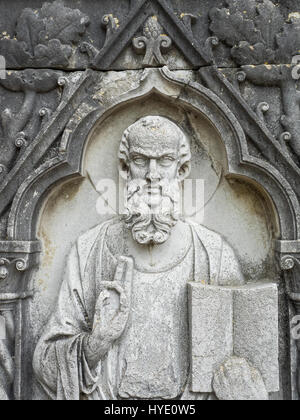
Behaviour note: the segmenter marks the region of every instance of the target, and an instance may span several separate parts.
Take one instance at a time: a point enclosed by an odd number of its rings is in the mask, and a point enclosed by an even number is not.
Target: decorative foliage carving
[[[284,25],[284,20],[278,8],[271,0],[263,0],[259,2],[256,0],[226,0],[227,7],[219,9],[214,7],[210,12],[211,23],[210,28],[213,33],[221,40],[231,47],[231,55],[239,65],[248,64],[261,64],[266,62],[273,63],[276,57],[275,49],[276,45],[276,37],[278,33]]]
[[[44,107],[40,109],[39,114],[41,116],[42,120],[42,124],[44,124],[48,122],[49,121],[52,114],[52,110],[46,107]]]
[[[277,57],[279,62],[289,64],[291,61],[291,59],[294,55],[299,54],[300,44],[300,13],[293,13],[289,15],[289,19],[285,24],[281,33],[278,32],[276,39],[278,47]]]
[[[281,122],[284,131],[278,140],[278,144],[282,151],[294,161],[300,158],[300,145],[299,141],[300,131],[300,94],[296,87],[295,78],[289,64],[292,60],[293,55],[299,54],[300,46],[300,13],[291,13],[286,22],[276,4],[269,0],[227,0],[225,8],[213,8],[210,12],[211,23],[210,29],[217,37],[231,47],[231,56],[238,65],[243,65],[242,69],[250,81],[255,84],[265,86],[280,86],[282,91],[284,115],[282,115]],[[274,66],[265,63],[277,63],[288,63],[284,65]],[[258,115],[263,120],[263,116],[259,109],[260,104],[258,104]]]
[[[19,186],[21,181],[31,175],[39,161],[44,158],[45,165],[49,158],[53,157],[51,148],[53,144],[59,136],[62,130],[74,113],[74,109],[78,107],[86,96],[93,81],[92,72],[78,73],[69,77],[60,77],[60,72],[49,71],[56,74],[55,83],[61,87],[61,96],[59,105],[57,100],[54,106],[57,107],[50,120],[44,127],[42,124],[42,129],[38,130],[35,124],[27,124],[26,130],[30,128],[34,134],[30,137],[30,141],[22,154],[18,159],[14,160],[15,147],[14,145],[10,164],[13,160],[14,165],[10,165],[10,172],[5,176],[0,184],[1,195],[0,206],[0,214],[2,214],[7,206],[12,200]],[[41,122],[44,112],[40,115],[40,107],[37,107],[36,113],[37,119]],[[10,143],[2,141],[1,146],[5,152],[5,147],[12,147]],[[8,186],[12,180],[14,185],[12,189]],[[37,73],[41,74],[46,70],[42,70]],[[2,163],[4,172],[6,169]],[[34,112],[32,118],[36,117]],[[54,155],[57,156],[57,150]],[[0,162],[2,157],[0,153]]]
[[[182,13],[180,16],[184,24],[192,36],[193,34],[192,28],[194,24],[195,24],[197,20],[197,16],[194,15],[189,13]]]
[[[143,62],[144,65],[152,65],[156,63],[158,64],[165,65],[166,63],[165,59],[163,58],[162,54],[168,52],[172,45],[172,41],[170,37],[163,33],[163,27],[159,24],[157,16],[153,16],[148,18],[144,26],[143,31],[143,36],[138,37],[133,39],[133,46],[135,51],[139,54],[145,54]]]
[[[299,137],[300,133],[300,109],[299,105],[300,95],[296,88],[295,77],[292,76],[292,70],[288,65],[272,66],[264,63],[291,63],[293,55],[298,53],[300,49],[300,38],[299,34],[300,22],[300,13],[291,13],[286,23],[276,4],[268,0],[252,0],[248,1],[226,0],[226,8],[213,8],[210,13],[211,23],[210,28],[217,37],[231,47],[231,55],[238,65],[244,65],[243,70],[250,81],[258,85],[269,86],[280,86],[282,91],[284,114],[280,120],[284,131],[278,140],[279,145],[287,156],[291,155],[294,160],[294,153],[299,159],[300,155]],[[261,112],[257,112],[263,121]]]
[[[264,120],[264,114],[269,111],[270,107],[268,103],[266,102],[262,102],[258,104],[257,109],[257,113],[259,117],[263,122]]]
[[[25,148],[28,141],[26,133],[26,126],[33,117],[37,94],[40,93],[46,93],[56,88],[60,74],[54,71],[48,70],[37,71],[29,69],[21,72],[8,72],[7,78],[0,80],[0,84],[8,90],[15,92],[24,92],[24,97],[23,104],[17,113],[13,112],[10,108],[6,108],[2,113],[1,118],[1,122],[3,134],[0,144],[0,162],[3,174],[9,169],[11,161],[15,157],[16,149]]]
[[[215,63],[215,61],[213,51],[214,48],[219,45],[219,40],[218,38],[214,36],[215,37],[210,37],[206,40],[204,48],[205,53],[207,57],[210,61],[211,63]]]
[[[106,14],[105,16],[104,14],[102,21],[102,25],[106,30],[106,38],[103,46],[102,49],[106,48],[113,35],[118,29],[120,27],[119,23],[119,19],[113,16],[113,14]],[[94,61],[93,60],[100,52],[99,50],[90,43],[88,42],[82,42],[80,46],[80,49],[82,53],[86,53],[88,55],[90,63]]]
[[[277,66],[275,65],[271,66],[261,65],[259,66],[243,66],[243,70],[246,74],[247,78],[254,84],[268,86],[278,86],[281,88],[283,101],[283,107],[284,113],[281,118],[281,123],[283,127],[284,131],[280,137],[279,143],[288,155],[292,150],[298,159],[300,156],[300,145],[299,141],[300,131],[300,92],[297,90],[296,81],[293,76],[293,66],[283,65]]]
[[[231,55],[238,65],[257,65],[267,63],[284,63],[289,64],[293,56],[299,53],[300,45],[300,13],[291,13],[287,21],[283,17],[278,6],[269,0],[226,0],[226,8],[213,8],[210,12],[211,23],[210,28],[213,33],[221,40],[231,47]]]
[[[104,48],[105,47],[111,38],[112,35],[116,32],[119,27],[119,20],[111,14],[108,14],[103,16],[102,24],[106,29],[106,39],[104,44]]]
[[[52,67],[50,66],[64,67],[68,66],[70,59],[76,51],[76,47],[84,34],[89,23],[89,18],[78,10],[65,7],[61,0],[57,0],[52,3],[44,3],[41,9],[34,10],[29,8],[25,9],[18,20],[16,30],[16,36],[13,38],[6,34],[0,41],[0,54],[6,56],[9,50],[10,59],[14,61],[13,65],[25,67]]]

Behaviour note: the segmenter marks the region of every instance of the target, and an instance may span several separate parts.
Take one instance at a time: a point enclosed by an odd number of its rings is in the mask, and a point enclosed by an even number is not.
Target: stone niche
[[[227,178],[223,175],[228,171],[228,158],[221,136],[209,120],[203,115],[187,107],[180,106],[155,94],[151,94],[146,100],[136,100],[118,108],[100,123],[96,123],[87,142],[82,165],[84,177],[78,177],[59,184],[48,195],[40,212],[38,224],[38,237],[42,243],[42,252],[40,266],[33,276],[32,285],[36,293],[30,304],[30,320],[31,328],[24,338],[30,342],[29,346],[32,352],[55,305],[63,276],[66,259],[71,247],[82,233],[113,216],[113,212],[107,215],[99,215],[97,211],[97,201],[101,199],[95,188],[99,180],[107,179],[112,180],[118,185],[118,151],[120,140],[125,129],[143,116],[156,115],[168,117],[178,124],[186,133],[190,141],[192,154],[192,170],[189,178],[204,180],[205,208],[193,220],[219,233],[231,244],[241,264],[243,272],[248,283],[263,282],[279,282],[279,274],[275,261],[273,243],[278,234],[278,224],[273,208],[267,195],[258,186],[246,179],[237,177]],[[33,393],[29,398],[43,398],[41,391],[34,383]]]
[[[300,286],[300,127],[299,86],[300,17],[298,0],[105,0],[97,2],[90,0],[1,0],[0,29],[0,238],[0,333],[6,337],[0,340],[0,400],[78,399],[116,399],[131,396],[135,399],[175,398],[200,399],[248,399],[299,400],[300,384],[299,352]],[[162,202],[176,202],[179,182],[185,177],[203,193],[190,195],[188,201],[200,204],[190,224],[177,223],[171,209],[163,221],[154,218],[136,235],[134,221],[142,214],[129,212],[130,237],[123,223],[112,224],[108,221],[120,212],[124,179],[120,178],[118,152],[124,131],[133,126],[141,152],[128,156],[130,129],[122,145],[121,162],[137,187],[130,198],[139,192],[149,176],[143,165],[149,165],[152,178],[158,164],[169,185],[159,185]],[[114,339],[97,340],[97,307],[105,319],[114,309],[117,315],[106,324]],[[71,271],[67,261],[73,261],[74,270],[68,282],[77,285],[68,292],[64,288],[63,277]],[[159,298],[152,307],[144,299],[148,285]],[[103,302],[115,292],[120,295],[117,310],[116,299],[105,313]],[[153,325],[159,329],[158,340],[144,339]],[[112,241],[125,253],[109,253]],[[138,270],[140,260],[153,270]],[[141,343],[149,344],[150,355],[144,368],[147,350]],[[227,387],[223,372],[232,378],[231,386]],[[159,282],[146,283],[150,272]],[[107,373],[116,371],[118,365],[123,367],[112,379]],[[168,147],[172,156],[157,154]],[[124,324],[124,314],[136,324]],[[144,198],[144,204],[155,203],[152,197]],[[136,252],[136,267],[129,258]],[[59,330],[55,336],[50,319]],[[181,217],[187,221],[191,215],[184,212]],[[86,260],[87,272],[79,272]],[[179,140],[180,147],[174,151],[174,144]],[[167,133],[156,137],[153,131]],[[131,286],[140,280],[141,288]],[[167,242],[170,226],[174,228]],[[119,345],[116,357],[114,344]]]

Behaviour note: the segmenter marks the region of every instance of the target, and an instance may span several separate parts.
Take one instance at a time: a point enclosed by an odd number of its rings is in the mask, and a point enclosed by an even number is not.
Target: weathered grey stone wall
[[[280,392],[271,394],[270,399],[299,399],[299,343],[291,332],[295,316],[300,314],[299,258],[300,250],[300,168],[300,118],[299,95],[300,8],[297,0],[272,1],[268,0],[125,0],[77,1],[0,0],[0,54],[6,62],[6,76],[0,80],[0,314],[9,314],[6,340],[0,340],[0,399],[42,399],[46,397],[34,379],[32,364],[34,348],[53,310],[62,280],[66,258],[77,237],[108,217],[99,217],[96,207],[98,196],[87,174],[96,182],[104,178],[118,180],[118,146],[124,130],[140,118],[149,115],[161,115],[172,119],[188,136],[191,143],[192,163],[191,179],[205,179],[205,211],[197,222],[221,234],[232,246],[239,260],[247,283],[277,283],[279,292],[279,346]]]

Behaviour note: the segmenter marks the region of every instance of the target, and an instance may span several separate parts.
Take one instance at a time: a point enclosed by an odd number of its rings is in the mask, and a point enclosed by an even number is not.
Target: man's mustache
[[[155,192],[160,192],[161,195],[170,198],[173,202],[177,201],[178,197],[178,193],[180,192],[179,182],[176,180],[172,181],[164,179],[162,180],[153,182],[139,179],[137,180],[132,180],[127,182],[127,199],[128,201],[137,194],[141,196],[145,194],[151,194],[152,191],[155,190]]]

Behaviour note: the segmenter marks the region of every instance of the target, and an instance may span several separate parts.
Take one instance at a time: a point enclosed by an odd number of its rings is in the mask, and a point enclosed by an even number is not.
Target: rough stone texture
[[[262,285],[255,288],[248,287],[244,289],[234,291],[233,299],[234,303],[234,313],[233,317],[234,333],[234,355],[248,359],[252,365],[259,370],[264,380],[266,388],[269,392],[277,392],[279,388],[278,351],[278,294],[277,287],[274,283],[273,285]]]
[[[259,371],[252,366],[244,359],[235,357],[231,358],[221,365],[214,378],[213,385],[214,390],[219,400],[236,401],[257,401],[268,400],[268,394],[262,377]]]
[[[212,286],[205,286],[195,283],[189,283],[190,309],[191,348],[192,356],[192,389],[196,392],[211,392],[214,374],[224,360],[234,355],[245,359],[253,365],[261,374],[268,392],[277,392],[279,388],[278,343],[278,294],[276,285],[266,285],[246,286],[242,288],[219,288]]]
[[[0,79],[0,264],[0,315],[6,315],[7,337],[0,342],[0,399],[34,399],[46,398],[33,380],[32,363],[33,351],[56,302],[67,255],[79,236],[108,218],[97,214],[96,207],[99,197],[92,184],[106,177],[117,181],[117,150],[123,131],[141,117],[156,115],[170,118],[185,132],[191,143],[192,179],[205,178],[205,209],[194,217],[195,222],[219,233],[231,245],[247,283],[274,282],[279,283],[279,342],[280,392],[268,395],[272,399],[300,399],[299,342],[290,335],[293,317],[300,314],[299,294],[300,254],[299,235],[300,229],[299,64],[299,2],[295,0],[202,0],[100,0],[70,0],[45,2],[41,0],[0,0],[0,55],[4,56],[7,68],[6,79]],[[246,379],[253,374],[257,385],[244,389],[244,397],[251,394],[254,400],[260,376],[242,362]],[[238,399],[234,387],[222,394],[219,386],[217,393],[220,398]],[[131,392],[142,392],[132,381]],[[239,375],[238,362],[230,369]],[[162,255],[171,256],[167,246]]]
[[[232,329],[233,325],[232,318],[233,308],[232,291],[227,289],[212,287],[205,287],[196,283],[189,283],[190,329],[191,350],[192,388],[193,392],[212,392],[213,389],[212,384],[214,373],[224,361],[232,355],[233,349],[233,338]]]

